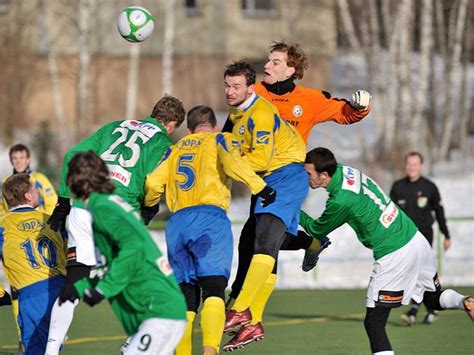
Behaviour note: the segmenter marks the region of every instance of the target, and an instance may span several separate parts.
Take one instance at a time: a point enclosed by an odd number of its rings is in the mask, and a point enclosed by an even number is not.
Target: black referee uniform
[[[411,218],[421,232],[432,246],[433,238],[433,232],[432,225],[434,221],[433,210],[440,229],[446,239],[450,238],[449,232],[447,226],[440,195],[438,189],[434,183],[422,176],[419,179],[413,182],[407,177],[397,181],[393,185],[391,189],[390,196],[393,201],[398,204],[403,211]]]

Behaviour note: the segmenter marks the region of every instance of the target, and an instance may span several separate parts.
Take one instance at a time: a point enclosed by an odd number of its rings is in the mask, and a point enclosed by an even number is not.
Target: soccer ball
[[[141,42],[145,40],[150,36],[154,29],[154,19],[150,12],[145,8],[138,6],[130,6],[121,11],[117,19],[117,28],[121,36],[126,40],[130,42]]]

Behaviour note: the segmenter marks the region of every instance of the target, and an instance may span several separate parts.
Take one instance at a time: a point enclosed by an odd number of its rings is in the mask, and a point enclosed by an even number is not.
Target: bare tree
[[[139,76],[139,63],[140,59],[141,47],[139,43],[135,43],[129,45],[129,65],[128,80],[127,89],[126,108],[126,112],[125,117],[129,119],[137,117],[136,116],[137,96]]]
[[[168,0],[166,3],[165,18],[164,33],[163,56],[163,66],[162,83],[163,93],[172,94],[173,90],[173,46],[175,26],[175,20],[176,0]]]
[[[433,25],[432,21],[433,15],[433,5],[432,0],[422,0],[420,31],[420,51],[418,67],[419,69],[419,74],[417,82],[417,87],[415,91],[415,109],[408,133],[409,150],[420,150],[421,146],[420,143],[425,141],[426,128],[424,116],[427,108],[427,99],[429,95],[429,85],[431,73],[431,68],[430,63],[433,47]]]
[[[40,52],[46,53],[48,58],[48,67],[51,84],[53,99],[54,115],[58,132],[57,139],[60,148],[56,150],[59,159],[65,151],[66,122],[65,118],[63,101],[60,84],[60,78],[55,47],[52,45],[50,33],[47,21],[47,8],[45,0],[39,0],[38,5],[38,26],[40,35],[39,38],[39,42]]]
[[[77,106],[76,129],[75,135],[76,141],[79,140],[83,133],[82,129],[85,122],[87,122],[88,108],[89,110],[90,79],[89,70],[91,58],[90,39],[92,14],[94,14],[94,10],[96,3],[94,0],[79,0],[77,4],[78,6],[78,47],[79,65],[77,87]]]
[[[361,44],[356,34],[354,26],[352,17],[351,17],[347,0],[338,0],[338,4],[342,21],[343,26],[351,48],[357,50],[361,48]]]
[[[28,24],[35,23],[36,17],[36,4],[22,1],[18,1],[9,3],[11,7],[11,16],[5,19],[9,21],[4,23],[6,24],[2,29],[6,35],[0,36],[0,45],[2,49],[0,52],[0,89],[2,94],[0,96],[0,120],[1,134],[6,145],[10,145],[15,137],[16,133],[16,128],[26,123],[26,112],[25,103],[27,99],[29,90],[33,84],[31,80],[31,73],[36,70],[35,66],[37,62],[34,57],[33,53],[28,45],[30,41],[29,37],[30,33]]]
[[[438,159],[445,160],[448,156],[449,148],[451,140],[454,123],[453,110],[454,97],[453,88],[455,72],[460,68],[461,63],[460,61],[462,45],[462,35],[464,31],[467,8],[468,3],[467,0],[460,0],[458,3],[456,21],[450,20],[449,27],[449,36],[448,40],[449,46],[449,51],[452,55],[446,57],[446,73],[447,77],[446,86],[446,99],[444,107],[443,128],[441,138],[441,142],[438,153]],[[452,7],[451,11],[456,11],[456,7]],[[451,15],[452,20],[455,17]]]
[[[472,36],[470,36],[474,28],[473,19],[473,8],[472,6],[468,8],[467,23],[464,34],[464,48],[465,48],[463,60],[462,79],[460,96],[461,94],[461,105],[460,103],[461,111],[460,118],[459,141],[461,152],[465,158],[468,154],[469,148],[467,143],[467,139],[469,131],[469,119],[473,112],[472,109],[474,106],[474,98],[473,87],[469,88],[470,83],[468,79],[470,66],[469,57],[472,49],[473,41]]]

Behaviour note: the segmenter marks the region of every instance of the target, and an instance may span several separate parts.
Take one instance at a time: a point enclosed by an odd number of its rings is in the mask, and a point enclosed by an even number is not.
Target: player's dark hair
[[[249,86],[255,84],[256,80],[256,71],[252,65],[244,61],[240,60],[232,63],[226,66],[224,73],[224,78],[228,76],[233,77],[243,75],[246,79],[246,85]]]
[[[306,156],[305,163],[314,165],[315,169],[318,173],[327,172],[329,176],[333,176],[336,171],[337,167],[337,161],[333,153],[329,149],[321,147],[318,147],[308,152]]]
[[[155,105],[151,113],[151,117],[164,124],[175,121],[177,122],[177,128],[183,123],[185,116],[186,112],[184,108],[183,104],[180,100],[175,97],[165,94]]]
[[[216,117],[214,112],[211,107],[199,105],[201,106],[196,106],[191,109],[187,114],[187,127],[190,131],[194,133],[196,129],[199,125],[207,124],[214,128],[217,123]]]
[[[304,71],[309,68],[309,61],[308,57],[301,47],[297,44],[288,44],[284,42],[274,42],[270,47],[270,52],[282,52],[287,54],[287,66],[295,68],[295,73],[293,74],[293,78],[298,79],[302,79],[304,75]]]
[[[409,157],[413,157],[415,156],[419,158],[420,159],[420,163],[422,163],[424,162],[424,158],[423,158],[422,154],[416,151],[411,151],[413,152],[409,152],[405,157],[405,163],[406,163]]]
[[[107,166],[95,152],[88,150],[90,151],[76,153],[68,165],[67,183],[72,193],[79,198],[88,198],[92,192],[103,193],[111,193],[114,191],[115,187],[109,178],[109,172]]]
[[[18,173],[11,176],[7,178],[2,187],[2,193],[5,200],[9,208],[12,208],[26,203],[25,194],[30,190],[32,183],[29,174],[23,173]]]
[[[26,151],[28,159],[30,156],[30,152],[29,148],[25,145],[21,144],[15,144],[10,148],[9,153],[10,161],[13,153],[17,152]]]

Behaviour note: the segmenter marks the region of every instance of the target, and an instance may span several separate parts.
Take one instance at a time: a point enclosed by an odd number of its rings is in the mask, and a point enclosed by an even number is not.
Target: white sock
[[[465,310],[463,301],[465,297],[466,296],[462,295],[455,291],[450,289],[447,289],[441,293],[439,301],[442,308],[445,309],[454,309]]]
[[[45,355],[58,355],[72,321],[75,307],[79,304],[79,300],[77,300],[73,303],[69,301],[67,301],[59,306],[57,298],[54,304],[52,309],[50,323],[47,346],[46,348]]]
[[[393,355],[395,354],[393,350],[387,350],[389,351],[384,351],[373,353],[373,355]]]

